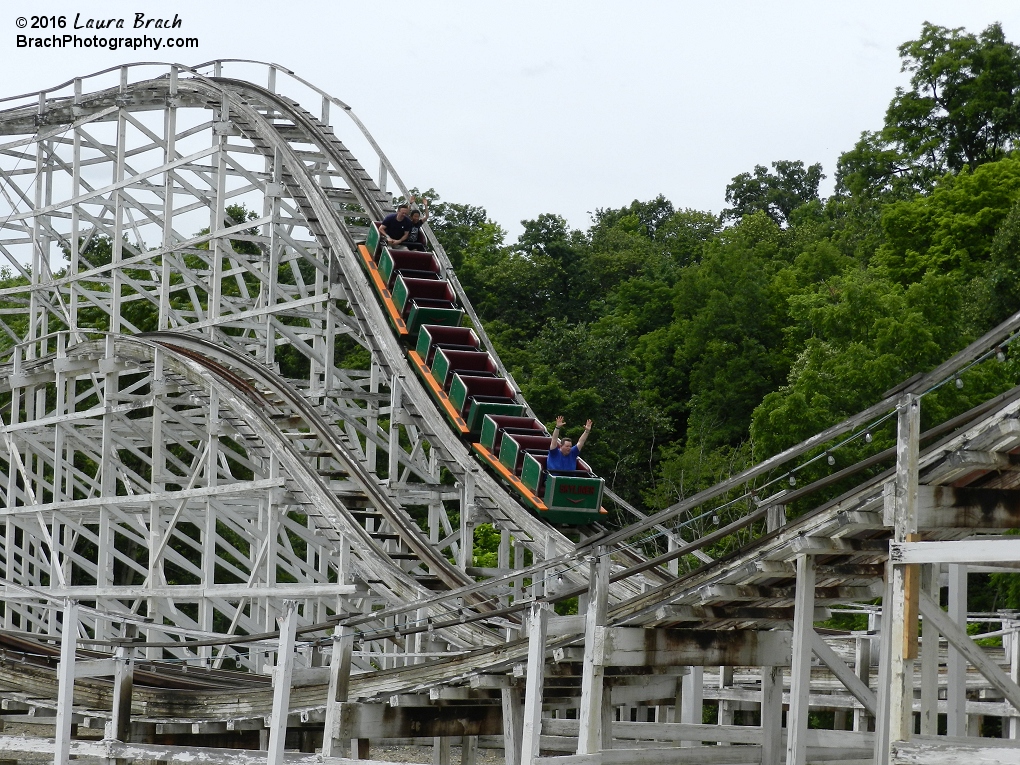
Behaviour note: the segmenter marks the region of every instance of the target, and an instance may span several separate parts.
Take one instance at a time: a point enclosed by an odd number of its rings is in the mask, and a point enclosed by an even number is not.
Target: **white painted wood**
[[[967,663],[965,657],[957,647],[950,642],[947,659],[947,735],[952,736],[966,736],[966,685]],[[948,617],[956,624],[965,629],[967,609],[968,585],[968,574],[966,565],[948,565]]]
[[[762,666],[761,672],[760,715],[762,743],[761,765],[777,765],[784,760],[783,719],[783,668],[775,666]]]
[[[693,724],[701,724],[703,716],[704,666],[691,666],[681,679],[681,690],[680,723]],[[681,743],[681,746],[693,746],[694,742],[686,741]]]
[[[608,592],[610,561],[600,548],[593,557],[590,564],[588,607],[586,615],[584,659],[582,677],[577,754],[590,754],[601,750],[602,734],[601,730],[605,642],[605,625],[608,612]]]
[[[939,635],[931,620],[923,619],[921,630],[921,686],[920,735],[935,736],[938,732]],[[922,566],[921,579],[921,591],[934,599],[938,597],[938,571],[940,567],[933,564]]]
[[[353,628],[341,625],[334,629],[330,662],[324,726],[324,734],[322,752],[324,756],[343,756],[348,750],[348,742],[338,738],[338,730],[340,723],[341,704],[348,701],[353,647]]]
[[[283,605],[283,615],[279,621],[280,637],[277,653],[277,664],[273,679],[273,705],[266,765],[283,765],[289,708],[291,684],[291,675],[293,671],[297,621],[297,610],[295,601],[285,601]]]
[[[987,680],[1016,708],[1020,711],[1020,687],[1003,672],[981,647],[977,645],[964,629],[955,624],[947,614],[943,612],[936,601],[926,594],[922,594],[920,601],[921,611],[925,618],[930,619],[938,631],[943,634],[952,646],[958,649],[965,659],[976,667]]]
[[[523,712],[520,689],[514,687],[501,688],[501,701],[504,725],[504,765],[520,765],[521,761],[523,730]]]
[[[828,645],[818,633],[811,629],[811,649],[818,658],[832,671],[848,690],[870,713],[875,714],[877,710],[877,699],[875,695],[840,658]]]
[[[814,556],[802,555],[797,556],[796,600],[791,663],[790,707],[787,726],[789,732],[786,757],[786,765],[805,765],[810,685],[810,675],[812,648],[815,579]]]
[[[55,765],[68,765],[70,760],[70,736],[73,711],[73,694],[75,671],[75,651],[78,634],[78,602],[69,600],[64,602],[62,627],[60,661],[57,670],[58,694],[55,727],[55,739],[54,761]]]
[[[546,631],[549,609],[545,603],[534,601],[529,612],[529,635],[527,677],[520,765],[532,765],[538,757],[542,722],[542,695],[544,680]]]
[[[891,542],[889,549],[890,559],[897,563],[922,563],[975,564],[1020,561],[1020,538],[1013,537],[989,538],[953,541],[917,542]]]

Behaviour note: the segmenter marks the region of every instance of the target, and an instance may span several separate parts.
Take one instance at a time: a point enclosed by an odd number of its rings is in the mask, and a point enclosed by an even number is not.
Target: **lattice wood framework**
[[[566,553],[573,543],[528,514],[475,465],[413,378],[355,259],[355,242],[393,203],[384,185],[392,178],[407,193],[384,156],[345,105],[274,66],[260,66],[264,86],[221,76],[220,63],[197,70],[146,66],[122,67],[7,103],[0,123],[0,253],[7,260],[0,293],[0,336],[5,347],[0,467],[3,476],[3,626],[28,632],[54,632],[61,598],[83,599],[82,628],[95,639],[120,633],[123,613],[150,618],[146,638],[172,640],[181,635],[272,631],[282,598],[298,599],[301,624],[321,622],[332,614],[427,597],[432,587],[468,585],[474,523],[489,519],[502,530],[505,565],[511,565],[512,539],[541,558]],[[339,138],[340,126],[380,164],[377,183]],[[278,90],[277,79],[323,103],[316,117]],[[491,642],[496,634],[467,631],[458,638],[468,644]],[[254,651],[230,657],[258,668],[264,659]],[[218,664],[226,655],[207,647],[200,657]],[[576,567],[558,573],[580,583],[586,575]],[[344,125],[329,125],[331,108]],[[162,343],[142,337],[163,332]]]

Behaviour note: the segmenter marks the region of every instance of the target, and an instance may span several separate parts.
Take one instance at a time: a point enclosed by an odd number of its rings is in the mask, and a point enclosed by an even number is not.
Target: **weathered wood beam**
[[[783,600],[793,603],[795,599],[795,586],[781,587],[746,585],[717,585],[705,586],[697,592],[703,604],[712,601],[738,601]],[[882,588],[879,584],[869,586],[828,586],[816,587],[814,599],[816,604],[821,602],[840,603],[870,600],[882,596]]]
[[[736,630],[732,631],[690,630],[667,628],[642,628],[614,627],[606,629],[606,666],[620,667],[633,666],[789,666],[791,649],[791,632],[785,631]]]
[[[755,622],[764,626],[782,625],[794,621],[794,607],[724,606],[695,606],[683,604],[664,606],[656,610],[655,616],[658,621],[689,622],[703,623],[724,621]],[[832,616],[826,607],[814,608],[813,621],[826,621]]]
[[[920,610],[924,618],[932,621],[936,628],[970,663],[974,665],[989,682],[1015,707],[1020,711],[1020,687],[1010,679],[988,655],[982,647],[978,646],[962,627],[954,623],[933,598],[924,592],[920,594]]]
[[[877,699],[874,693],[842,660],[828,645],[820,635],[812,629],[811,644],[812,651],[836,676],[853,696],[872,714],[877,714]]]
[[[941,485],[923,485],[918,487],[918,524],[920,528],[939,528],[1005,529],[1020,526],[1020,490],[983,488],[956,487]],[[1015,457],[1018,455],[1000,455],[1004,457]]]
[[[1020,537],[1004,537],[951,541],[917,542],[891,542],[889,548],[889,559],[896,564],[914,564],[943,563],[956,564],[979,563],[994,563],[1002,561],[1020,561]]]
[[[339,721],[334,737],[338,739],[376,739],[478,735],[498,735],[503,733],[503,715],[500,705],[487,704],[477,705],[472,704],[419,707],[391,707],[387,705],[352,702],[340,703]]]

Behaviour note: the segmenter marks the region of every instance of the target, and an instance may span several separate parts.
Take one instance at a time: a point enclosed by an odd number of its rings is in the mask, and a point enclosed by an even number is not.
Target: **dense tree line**
[[[1020,85],[1020,51],[994,24],[979,34],[925,24],[920,37],[898,49],[910,86],[896,90],[881,128],[867,133],[837,161],[835,194],[824,200],[818,195],[824,168],[784,159],[739,175],[724,190],[729,207],[720,214],[677,207],[663,196],[617,209],[598,209],[586,230],[571,229],[556,213],[523,222],[524,231],[513,243],[479,206],[436,204],[433,225],[502,357],[539,416],[549,421],[561,412],[575,429],[589,416],[597,425],[586,454],[618,493],[650,510],[660,509],[863,409],[913,374],[929,370],[1020,308]],[[1018,382],[1019,367],[1010,354],[1003,363],[980,365],[924,399],[924,427],[929,427]],[[837,456],[841,465],[864,453],[865,444],[853,444]],[[875,435],[871,450],[892,442],[890,430]]]

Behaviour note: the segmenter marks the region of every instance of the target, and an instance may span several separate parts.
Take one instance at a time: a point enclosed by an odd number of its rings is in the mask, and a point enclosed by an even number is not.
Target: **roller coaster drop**
[[[375,226],[407,187],[351,109],[278,65],[234,61],[195,67],[143,64],[120,67],[0,103],[0,249],[10,270],[0,285],[0,328],[10,349],[1,375],[0,692],[4,711],[51,724],[50,739],[0,735],[0,753],[49,752],[62,764],[73,754],[108,761],[337,762],[340,751],[368,739],[436,737],[436,762],[448,762],[451,736],[462,736],[464,762],[471,762],[478,735],[501,734],[508,765],[532,764],[542,750],[577,752],[568,762],[719,762],[804,763],[810,751],[886,761],[927,761],[906,744],[909,639],[885,628],[881,652],[869,650],[875,634],[820,637],[810,625],[831,607],[884,598],[888,609],[916,607],[918,596],[903,577],[921,550],[910,533],[938,545],[1019,525],[1014,505],[968,515],[964,486],[1009,493],[1020,396],[1010,391],[926,435],[917,434],[916,409],[928,389],[999,353],[1020,325],[1017,316],[936,370],[852,419],[702,494],[613,533],[602,528],[603,481],[589,472],[548,476],[542,467],[550,437],[497,357],[439,242],[426,230],[431,253],[382,247]],[[950,732],[967,734],[967,662],[987,677],[980,714],[999,714],[1016,731],[1020,688],[988,663],[951,618],[923,610],[939,583],[925,558],[920,611],[949,641],[944,695]],[[777,485],[830,448],[894,417],[900,423],[899,448],[790,493]],[[786,525],[783,506],[884,460],[896,467]],[[714,509],[725,498],[749,511],[694,543],[679,538],[680,519]],[[940,658],[924,649],[921,731],[934,736]],[[472,559],[475,526],[484,521],[500,532],[497,567],[476,568]],[[807,733],[808,706],[853,713],[853,730]],[[715,562],[703,548],[738,532],[746,546]],[[550,617],[549,604],[580,595],[583,617]],[[810,670],[812,652],[840,684],[819,687]],[[103,743],[71,739],[96,722],[107,731]],[[718,704],[719,725],[702,727],[702,699]],[[967,587],[959,565],[948,573],[952,602]],[[789,668],[789,710],[783,742],[783,668]],[[375,180],[355,158],[352,147],[380,164]],[[676,748],[677,741],[746,744],[740,747]],[[703,681],[706,664],[718,672],[717,692]],[[646,740],[641,749],[620,749],[620,737]],[[869,655],[884,661],[876,690]],[[216,749],[224,742],[263,752]],[[251,76],[225,78],[223,65]],[[298,103],[322,104],[315,116]]]

